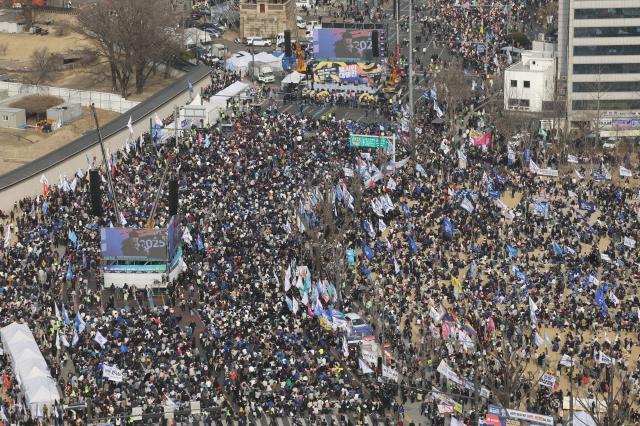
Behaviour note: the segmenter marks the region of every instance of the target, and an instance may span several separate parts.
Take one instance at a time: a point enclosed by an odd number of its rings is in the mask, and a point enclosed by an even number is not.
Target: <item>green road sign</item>
[[[354,134],[350,134],[349,141],[349,145],[355,147],[380,148],[386,149],[392,137],[382,136],[362,135]]]

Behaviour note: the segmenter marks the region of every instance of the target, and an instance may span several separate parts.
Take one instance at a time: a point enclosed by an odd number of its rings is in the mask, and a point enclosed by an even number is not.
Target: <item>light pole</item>
[[[413,0],[409,0],[409,132],[410,144],[412,151],[414,148],[414,131],[413,127],[414,109],[414,105],[413,80],[414,76],[413,65],[413,37],[412,32],[413,10]]]

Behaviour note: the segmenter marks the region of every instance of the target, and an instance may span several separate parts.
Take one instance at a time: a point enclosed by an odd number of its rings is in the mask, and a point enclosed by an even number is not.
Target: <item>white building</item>
[[[555,97],[556,69],[556,63],[555,44],[538,41],[534,41],[532,50],[521,52],[521,61],[506,69],[504,75],[504,106],[506,110],[516,110],[532,112],[542,112],[546,102],[553,102]]]
[[[571,121],[599,121],[608,129],[599,136],[640,136],[640,66],[640,0],[609,0],[602,2],[590,0],[563,0],[569,3],[567,49],[567,106],[568,116]]]

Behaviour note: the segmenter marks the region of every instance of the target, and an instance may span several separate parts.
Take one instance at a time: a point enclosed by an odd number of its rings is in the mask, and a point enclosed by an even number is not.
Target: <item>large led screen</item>
[[[364,60],[373,60],[373,55],[372,30],[368,29],[349,29],[328,28],[324,29],[314,29],[313,34],[313,47],[314,55],[316,60],[335,60],[361,62]],[[384,44],[382,36],[383,30],[377,30],[379,42],[379,56],[383,56],[382,48]]]
[[[129,260],[146,260],[167,261],[167,229],[142,229],[120,228],[101,228],[101,246],[102,258],[106,260],[114,260],[118,259]]]

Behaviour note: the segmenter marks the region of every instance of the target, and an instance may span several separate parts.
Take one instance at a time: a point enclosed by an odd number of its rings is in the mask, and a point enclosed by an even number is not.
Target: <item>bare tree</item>
[[[168,0],[113,0],[109,2],[98,2],[80,12],[78,16],[79,26],[78,30],[94,42],[101,57],[109,64],[113,89],[124,97],[128,95],[130,84],[134,81],[137,94],[142,92],[148,79],[160,64],[166,64],[174,60],[179,46],[179,38],[174,34],[181,18],[178,14],[169,12]]]
[[[44,82],[50,78],[53,71],[55,71],[59,57],[51,52],[46,47],[35,49],[31,57],[31,71],[33,78],[33,84],[38,85]]]
[[[443,94],[447,104],[448,117],[451,131],[453,131],[453,124],[459,113],[463,110],[465,103],[469,101],[473,95],[471,88],[471,84],[468,78],[464,73],[462,66],[454,62],[449,68],[440,72],[435,78],[435,82],[438,95]]]
[[[638,389],[634,384],[633,379],[629,373],[612,365],[603,369],[600,374],[605,376],[601,383],[604,384],[604,392],[593,391],[589,391],[581,398],[577,398],[578,405],[590,414],[597,426],[612,426],[628,424],[631,422],[633,413],[633,404],[637,401],[638,395]]]
[[[480,370],[484,372],[483,376],[483,383],[491,392],[492,398],[504,407],[511,407],[517,393],[522,392],[527,384],[528,377],[525,370],[528,364],[528,360],[524,355],[521,349],[512,345],[512,343],[507,337],[503,336],[494,338],[484,343],[480,342],[483,339],[477,339],[480,343],[479,348],[483,354],[478,359],[480,366]]]

